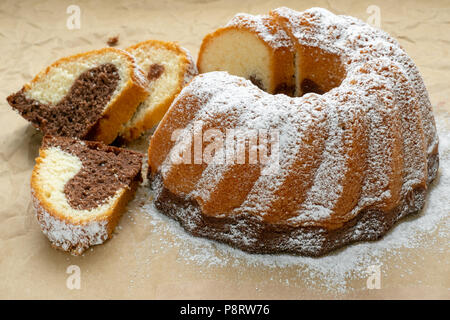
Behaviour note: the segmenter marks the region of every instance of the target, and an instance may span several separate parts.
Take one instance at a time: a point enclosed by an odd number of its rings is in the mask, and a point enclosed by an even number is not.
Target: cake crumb
[[[117,45],[119,40],[119,36],[117,35],[115,36],[111,36],[113,37],[108,38],[107,42],[108,46],[112,47]]]

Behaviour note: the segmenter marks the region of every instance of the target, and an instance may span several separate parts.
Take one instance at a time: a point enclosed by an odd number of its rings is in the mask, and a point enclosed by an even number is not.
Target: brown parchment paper
[[[227,1],[205,0],[137,1],[132,0],[110,1],[65,1],[40,0],[36,1],[0,1],[0,299],[77,298],[171,299],[175,298],[232,299],[381,298],[450,298],[449,290],[450,284],[448,238],[434,240],[433,248],[409,248],[380,258],[383,265],[382,286],[377,290],[366,289],[366,278],[348,277],[346,290],[332,291],[325,279],[315,279],[319,286],[310,286],[306,276],[299,277],[295,266],[269,268],[259,265],[233,263],[234,256],[230,255],[227,265],[184,259],[191,253],[201,255],[201,249],[188,250],[191,245],[188,237],[175,241],[172,232],[165,232],[161,225],[169,222],[162,220],[156,225],[145,209],[150,201],[144,191],[140,190],[136,199],[131,202],[112,239],[78,257],[54,250],[38,227],[30,201],[29,179],[42,136],[8,106],[5,99],[10,93],[19,89],[46,65],[63,56],[106,46],[107,39],[111,36],[119,35],[118,48],[148,39],[157,39],[178,41],[196,56],[203,36],[225,23],[237,12],[260,14],[280,6],[301,10],[314,6],[320,6],[339,14],[353,15],[365,21],[369,18],[368,7],[375,5],[380,9],[381,27],[399,40],[418,66],[425,80],[437,117],[448,117],[450,89],[450,1],[317,1],[233,0]],[[81,273],[80,289],[70,290],[67,286],[67,268],[72,265],[79,266]],[[80,29],[67,29],[67,20],[71,14],[67,12],[69,5],[77,5],[80,9]],[[144,138],[131,146],[144,151],[148,139]],[[401,271],[403,264],[411,271],[405,274]],[[210,253],[205,259],[215,259]]]

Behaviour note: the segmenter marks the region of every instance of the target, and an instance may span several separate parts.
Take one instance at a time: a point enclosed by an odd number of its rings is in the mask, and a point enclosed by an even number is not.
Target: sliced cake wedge
[[[122,126],[130,119],[140,102],[148,96],[148,82],[142,71],[137,65],[133,56],[122,50],[111,48],[104,48],[60,59],[41,72],[29,83],[24,85],[22,89],[7,98],[8,103],[26,119],[45,134],[91,140],[101,141],[107,144],[113,142]]]
[[[142,154],[132,151],[115,147],[107,146],[100,142],[86,141],[63,137],[45,136],[40,149],[40,153],[32,173],[31,182],[32,199],[36,212],[38,221],[43,232],[48,238],[53,246],[76,255],[83,253],[90,246],[100,244],[110,238],[113,231],[128,202],[133,198],[137,187],[141,181]]]
[[[137,62],[144,71],[150,83],[149,87],[150,93],[146,100],[140,104],[132,118],[125,125],[120,134],[120,138],[125,141],[130,141],[136,139],[145,131],[150,129],[156,125],[162,118],[174,99],[185,85],[198,73],[197,68],[190,53],[178,44],[174,42],[168,42],[156,40],[148,40],[125,49],[136,57]]]

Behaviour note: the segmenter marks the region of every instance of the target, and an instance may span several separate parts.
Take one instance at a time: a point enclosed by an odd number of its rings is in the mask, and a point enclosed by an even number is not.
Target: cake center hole
[[[260,89],[266,91],[266,89],[264,88],[262,80],[257,77],[257,76],[252,74],[251,76],[250,74],[249,80],[256,86]]]
[[[302,94],[313,93],[319,94],[323,94],[325,93],[319,86],[319,85],[312,80],[305,78],[301,83],[300,85],[302,93]]]
[[[310,79],[306,78],[301,82],[300,87],[302,95],[309,93],[323,94],[327,92],[321,88],[317,83]],[[287,95],[291,97],[295,97],[295,85],[290,86],[285,83],[280,83],[276,88],[273,94],[283,94]],[[252,75],[248,78],[253,84],[262,90],[267,91],[263,84],[263,81],[256,76]]]

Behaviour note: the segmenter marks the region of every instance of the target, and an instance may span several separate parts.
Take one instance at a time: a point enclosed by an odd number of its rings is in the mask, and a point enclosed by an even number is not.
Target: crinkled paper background
[[[381,27],[399,40],[418,66],[425,80],[441,130],[448,125],[450,86],[450,1],[303,1],[247,0],[95,1],[64,0],[4,1],[0,3],[0,284],[0,298],[256,298],[277,299],[336,298],[450,298],[448,219],[441,219],[413,246],[389,250],[394,245],[363,244],[360,251],[383,247],[379,254],[369,259],[359,259],[360,255],[355,248],[345,249],[324,259],[295,259],[287,257],[252,257],[211,242],[191,238],[170,221],[152,210],[148,192],[142,188],[124,216],[111,241],[86,252],[84,256],[76,257],[52,249],[38,227],[30,201],[29,178],[42,136],[10,108],[5,99],[47,65],[60,57],[105,46],[108,37],[119,35],[119,48],[151,38],[178,41],[196,56],[203,36],[224,24],[237,12],[263,13],[282,5],[301,10],[318,5],[339,14],[352,15],[366,21],[374,21],[373,10],[379,8]],[[381,289],[368,290],[366,286],[367,276],[360,273],[367,268],[363,263],[376,263],[381,266]],[[81,273],[80,289],[69,289],[67,267],[77,265]],[[80,7],[80,28],[70,30],[66,24],[71,15],[70,4]],[[389,235],[395,243],[401,236],[397,227]],[[146,138],[134,145],[145,151]],[[447,201],[439,210],[450,211]],[[435,202],[429,211],[440,207]],[[411,219],[408,224],[420,223]],[[316,266],[310,270],[307,265]]]

